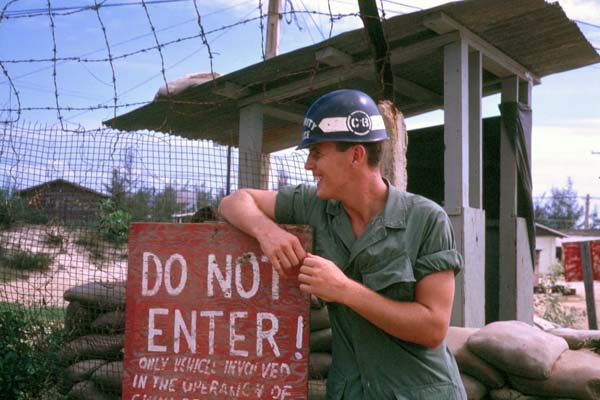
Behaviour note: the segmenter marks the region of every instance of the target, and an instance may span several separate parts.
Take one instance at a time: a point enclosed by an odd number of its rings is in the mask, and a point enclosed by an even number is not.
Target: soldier
[[[316,186],[302,185],[280,188],[278,192],[242,189],[224,199],[219,206],[219,213],[231,223],[258,240],[262,250],[280,274],[297,273],[301,290],[327,301],[332,329],[332,364],[327,381],[327,397],[331,399],[467,399],[457,366],[444,340],[448,330],[454,291],[454,277],[462,267],[462,258],[455,248],[454,236],[448,217],[442,208],[426,198],[398,190],[382,177],[379,166],[383,142],[387,136],[382,118],[374,101],[361,91],[344,89],[321,96],[308,110],[304,122],[303,138],[298,148],[309,148],[309,154],[305,165],[317,182]],[[297,238],[279,227],[276,223],[312,225],[315,237],[314,254],[306,253]]]

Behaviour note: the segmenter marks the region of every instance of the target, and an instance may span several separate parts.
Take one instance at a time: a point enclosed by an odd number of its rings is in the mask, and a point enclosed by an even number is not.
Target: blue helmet
[[[350,142],[372,142],[384,140],[388,138],[382,117],[375,102],[366,94],[358,90],[342,89],[323,95],[312,104],[305,115],[303,126],[303,137],[297,149],[303,149],[314,143],[329,141]]]

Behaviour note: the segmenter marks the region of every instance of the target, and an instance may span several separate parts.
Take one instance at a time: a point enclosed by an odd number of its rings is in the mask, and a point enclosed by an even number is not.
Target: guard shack
[[[531,118],[532,88],[546,76],[600,62],[600,57],[573,22],[568,19],[558,3],[550,4],[543,0],[475,0],[453,3],[391,18],[383,21],[394,78],[395,105],[406,118],[437,109],[445,111],[439,150],[423,152],[421,160],[436,156],[441,161],[442,179],[438,181],[438,190],[444,195],[438,201],[444,206],[454,225],[457,243],[466,263],[465,271],[458,276],[452,320],[452,325],[478,327],[492,321],[515,319],[531,323],[533,319],[533,274],[534,230],[531,200]],[[239,147],[238,187],[264,188],[269,153],[296,145],[302,128],[303,116],[309,105],[321,95],[338,88],[356,88],[374,96],[377,86],[369,43],[363,29],[341,34],[319,43],[277,56],[228,74],[219,76],[170,96],[160,97],[144,106],[105,122],[108,127],[128,131],[148,129],[191,138],[201,138]],[[501,93],[501,117],[488,134],[481,117],[481,97]],[[409,164],[408,186],[419,177],[411,174]],[[487,134],[493,137],[488,146],[483,143]],[[407,150],[403,146],[397,150],[403,155]],[[488,160],[489,168],[483,168],[484,160]]]

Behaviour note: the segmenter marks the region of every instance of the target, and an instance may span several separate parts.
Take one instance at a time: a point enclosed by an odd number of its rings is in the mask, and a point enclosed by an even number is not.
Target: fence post
[[[580,247],[585,293],[587,314],[588,318],[588,325],[589,329],[594,330],[598,329],[595,306],[594,285],[590,247],[590,242],[582,242]]]

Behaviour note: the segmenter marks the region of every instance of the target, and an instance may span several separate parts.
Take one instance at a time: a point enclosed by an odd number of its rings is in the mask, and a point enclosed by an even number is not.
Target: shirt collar
[[[389,228],[402,229],[406,227],[406,197],[404,193],[392,185],[390,183],[386,178],[383,179],[388,187],[388,196],[384,210],[383,217],[385,226]]]
[[[381,214],[374,218],[383,218],[384,225],[388,228],[401,229],[405,228],[406,220],[406,199],[403,192],[391,185],[388,179],[383,178],[388,188],[388,196],[382,217]],[[343,211],[341,203],[337,200],[327,200],[326,212],[334,217],[338,215]]]

